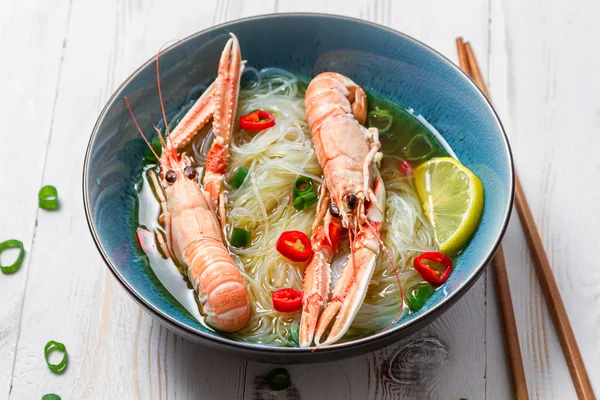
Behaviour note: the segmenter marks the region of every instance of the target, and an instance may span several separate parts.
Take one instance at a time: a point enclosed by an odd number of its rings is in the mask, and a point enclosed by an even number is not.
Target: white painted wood
[[[35,244],[35,226],[38,213],[37,202],[37,193],[42,184],[49,182],[44,174],[47,144],[51,135],[53,111],[68,16],[68,0],[58,0],[51,3],[33,0],[18,2],[0,2],[0,47],[4,55],[0,64],[0,119],[4,126],[1,133],[0,178],[0,242],[10,239],[18,239],[24,243],[26,254],[21,270],[10,276],[0,275],[0,398],[6,398],[10,390],[14,362],[21,324],[22,306],[31,258],[30,253]],[[2,261],[9,263],[9,257],[3,257]]]
[[[471,399],[481,399],[485,397],[485,308],[482,299],[485,281],[481,279],[471,291],[446,313],[434,323],[403,341],[367,355],[341,361],[315,365],[296,365],[287,367],[292,377],[293,387],[276,394],[269,389],[264,377],[275,365],[248,362],[245,399],[292,399],[301,397],[307,399],[368,399],[373,398],[406,399],[458,399],[464,397]]]
[[[510,381],[508,359],[506,355],[502,323],[499,308],[499,302],[503,299],[498,299],[495,284],[495,277],[490,264],[490,270],[488,274],[487,297],[486,342],[487,356],[487,362],[486,399],[507,399],[512,397],[512,387]],[[491,1],[490,6],[490,48],[487,68],[482,71],[487,81],[495,109],[499,113],[506,131],[510,132],[510,120],[504,118],[507,114],[505,110],[506,100],[506,81],[504,52],[498,51],[504,47],[504,33],[505,25],[503,12],[498,2]],[[507,264],[507,269],[509,273],[509,279],[520,279],[514,273],[514,266],[511,259]],[[506,237],[511,234],[507,234],[504,241],[504,252],[508,259],[507,253],[511,253],[513,249]],[[512,291],[513,301],[513,307],[516,313],[521,306],[516,300]],[[474,48],[478,59],[485,56],[479,48]],[[524,353],[524,366],[529,362]],[[518,324],[518,332],[522,333],[522,326]],[[520,338],[521,349],[523,353],[523,343]]]
[[[58,187],[62,206],[59,212],[39,214],[36,236],[36,245],[30,255],[25,302],[12,384],[11,399],[40,398],[44,393],[55,392],[65,399],[100,398],[236,398],[242,395],[245,362],[215,354],[185,341],[168,332],[149,317],[129,298],[107,271],[91,240],[81,205],[81,174],[84,152],[93,125],[102,106],[119,83],[136,67],[155,53],[160,45],[174,38],[183,37],[221,20],[241,17],[244,10],[234,4],[217,6],[184,1],[178,3],[125,3],[118,1],[89,2],[72,0],[69,23],[61,20],[59,26],[68,32],[58,86],[52,126],[54,134],[48,146],[44,177]],[[61,377],[50,373],[43,360],[43,347],[50,338],[65,343],[69,351],[70,361],[68,370]],[[186,9],[185,17],[178,17],[178,24],[163,23],[177,9]],[[33,186],[37,190],[39,179]]]
[[[349,360],[319,365],[288,366],[295,387],[276,393],[265,388],[264,376],[273,366],[247,362],[211,352],[177,337],[142,312],[107,271],[89,237],[81,206],[80,180],[84,149],[97,114],[116,86],[162,44],[217,23],[259,13],[294,11],[328,12],[367,19],[406,32],[456,61],[454,38],[460,34],[472,42],[485,75],[489,77],[492,96],[512,140],[517,167],[546,243],[591,378],[599,393],[600,343],[598,336],[600,274],[597,260],[580,256],[597,247],[600,191],[592,182],[599,181],[600,171],[594,151],[600,143],[594,129],[600,122],[598,59],[593,47],[600,35],[595,19],[600,7],[596,0],[578,0],[566,4],[528,0],[436,2],[432,0],[408,3],[389,0],[268,0],[142,2],[65,0],[53,2],[6,0],[0,3],[0,43],[4,52],[25,63],[0,62],[0,85],[11,95],[0,97],[1,120],[20,120],[20,129],[0,132],[0,143],[18,151],[4,152],[0,158],[0,185],[12,189],[0,199],[0,240],[10,237],[21,238],[29,251],[22,271],[12,276],[0,276],[0,398],[38,399],[46,392],[60,393],[64,399],[129,398],[153,399],[224,398],[354,398],[502,399],[511,397],[492,276],[481,279],[454,307],[426,329],[389,348]],[[574,399],[574,390],[531,266],[520,227],[514,217],[504,243],[531,398]],[[66,343],[71,363],[65,375],[50,374],[42,358],[43,345],[51,338]],[[55,213],[37,212],[36,194],[43,181],[58,186],[63,208]],[[30,145],[21,150],[24,136]],[[575,175],[577,164],[585,174]],[[23,157],[25,149],[35,157]]]
[[[577,340],[596,394],[600,396],[600,302],[600,263],[588,253],[598,248],[600,214],[596,210],[600,194],[596,182],[600,181],[600,169],[595,149],[600,145],[597,129],[600,118],[600,102],[595,94],[600,88],[598,73],[600,61],[594,46],[600,36],[597,17],[600,13],[600,4],[593,0],[559,1],[509,0],[493,4],[492,23],[492,94],[510,137],[517,170],[546,247]],[[554,399],[570,399],[576,396],[537,278],[532,268],[530,257],[515,211],[505,239],[505,249],[516,315],[531,398]]]

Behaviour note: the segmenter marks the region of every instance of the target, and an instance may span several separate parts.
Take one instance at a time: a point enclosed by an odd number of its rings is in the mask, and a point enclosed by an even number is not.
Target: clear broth
[[[377,108],[389,110],[393,116],[393,123],[388,131],[380,135],[381,150],[384,155],[381,173],[384,177],[388,174],[399,174],[396,167],[398,158],[409,161],[413,167],[434,157],[449,156],[456,157],[452,150],[436,129],[421,116],[415,114],[412,109],[406,109],[373,92],[368,92],[369,111]],[[164,257],[155,244],[150,244],[146,249],[151,268],[164,286],[182,305],[188,312],[209,329],[204,320],[194,292],[182,268],[170,259]],[[151,232],[155,230],[164,231],[158,220],[160,208],[157,198],[148,181],[148,172],[152,169],[158,171],[156,164],[147,161],[142,174],[141,182],[137,183],[139,207],[138,215],[139,225]],[[202,92],[196,87],[191,89],[183,105],[167,114],[170,129],[174,128],[192,103]],[[370,287],[365,302],[374,303],[394,291],[394,287]],[[293,325],[288,323],[285,327],[287,340],[269,344],[281,346],[297,346],[297,324]],[[351,329],[343,340],[348,340],[367,335],[383,327],[375,326],[369,329]],[[402,291],[407,294],[412,287],[423,281],[416,279],[409,279]],[[164,124],[161,119],[157,126],[164,132]],[[245,338],[232,333],[231,337],[240,340]],[[409,314],[408,307],[404,305],[403,315]],[[206,135],[209,129],[204,129],[198,135]],[[199,166],[199,176],[202,176],[203,168]],[[347,241],[341,245],[342,249],[348,246]],[[192,153],[187,149],[187,155]],[[303,96],[304,90],[299,92]],[[238,257],[233,259],[239,261]]]

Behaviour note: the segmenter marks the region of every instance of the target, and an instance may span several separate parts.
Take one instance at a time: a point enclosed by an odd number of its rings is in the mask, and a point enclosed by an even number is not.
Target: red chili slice
[[[258,131],[266,129],[271,127],[275,125],[275,121],[274,116],[270,113],[264,110],[258,110],[248,114],[244,116],[240,117],[240,125],[241,129],[249,131]]]
[[[407,177],[412,175],[412,165],[409,161],[405,160],[403,160],[399,163],[398,167],[399,171],[403,176],[407,176]]]
[[[294,312],[299,310],[302,308],[302,304],[303,292],[290,288],[285,288],[276,291],[272,293],[272,300],[274,309],[279,312]]]
[[[425,281],[435,285],[441,285],[447,280],[452,270],[452,260],[448,257],[438,252],[425,252],[417,257],[414,261],[414,267],[421,275]],[[424,262],[425,259],[434,263],[442,264],[444,267],[443,271],[436,270]]]
[[[307,261],[311,257],[312,253],[311,242],[307,235],[300,231],[286,231],[281,234],[276,244],[277,251],[282,255],[292,261],[299,262]]]

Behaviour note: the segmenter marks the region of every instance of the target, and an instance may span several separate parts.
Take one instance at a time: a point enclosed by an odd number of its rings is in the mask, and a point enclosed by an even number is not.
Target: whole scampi
[[[385,188],[375,165],[381,158],[377,129],[367,129],[361,125],[366,121],[367,105],[366,96],[362,88],[348,78],[338,73],[326,72],[315,77],[308,86],[305,97],[306,114],[314,142],[318,161],[323,169],[324,179],[313,230],[313,256],[305,272],[303,310],[300,328],[300,345],[307,348],[314,340],[317,345],[328,345],[336,342],[346,333],[363,301],[381,248],[380,229],[383,222],[385,198]],[[323,234],[331,231],[331,224],[348,228],[351,242],[351,254],[327,304],[331,273],[329,264],[337,246],[336,238]],[[331,328],[325,341],[321,343],[321,338],[331,324]],[[319,312],[324,308],[320,318]]]
[[[197,101],[163,145],[163,152],[160,158],[160,177],[151,174],[161,205],[162,214],[159,219],[164,225],[166,233],[166,243],[162,243],[164,252],[183,266],[195,290],[208,324],[216,329],[224,331],[234,331],[243,327],[249,320],[250,308],[246,283],[223,243],[222,230],[216,215],[217,209],[221,210],[221,215],[224,219],[224,201],[222,183],[228,154],[227,150],[231,136],[237,101],[242,66],[239,43],[233,34],[222,53],[217,79]],[[200,187],[196,170],[191,165],[190,159],[184,154],[179,154],[178,150],[188,144],[201,127],[214,116],[213,129],[215,133],[215,139],[206,161],[206,172],[203,183],[206,191]],[[159,94],[164,117],[164,110],[159,80]],[[157,238],[162,238],[162,233],[157,233]],[[134,116],[135,125],[139,128]]]

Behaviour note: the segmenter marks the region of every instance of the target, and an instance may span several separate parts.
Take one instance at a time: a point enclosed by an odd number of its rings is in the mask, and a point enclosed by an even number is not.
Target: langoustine
[[[324,178],[317,210],[317,216],[313,226],[313,256],[305,272],[303,287],[304,296],[300,330],[300,347],[309,347],[313,341],[318,345],[328,345],[336,342],[346,333],[364,300],[382,244],[380,237],[380,231],[385,213],[384,208],[386,196],[385,187],[376,166],[381,159],[380,146],[377,129],[363,127],[367,114],[367,100],[363,89],[347,77],[333,72],[325,72],[315,77],[310,83],[306,91],[305,100],[306,115],[313,138],[318,161],[323,170]],[[351,246],[351,255],[346,263],[327,304],[331,276],[330,262],[337,249],[339,235],[331,235],[332,229],[343,228],[348,229]],[[320,339],[330,327],[329,333],[324,342]]]
[[[228,148],[233,129],[242,69],[241,52],[237,38],[232,33],[220,59],[217,78],[196,102],[172,133],[167,130],[168,137],[166,143],[159,134],[163,147],[160,163],[160,178],[151,173],[151,180],[154,185],[161,204],[161,214],[158,220],[165,225],[166,243],[161,243],[164,252],[183,267],[195,290],[208,324],[220,331],[235,331],[246,325],[250,316],[249,298],[245,281],[223,243],[223,232],[216,214],[218,209],[223,223],[225,216],[223,182],[228,156]],[[213,118],[214,141],[207,157],[203,187],[199,183],[197,173],[185,153],[179,154],[178,150],[186,146],[211,118]],[[163,117],[166,121],[161,91],[157,56],[157,75],[159,95]],[[132,112],[126,97],[125,100],[136,127],[147,142]],[[158,232],[156,236],[159,240],[163,236]]]

